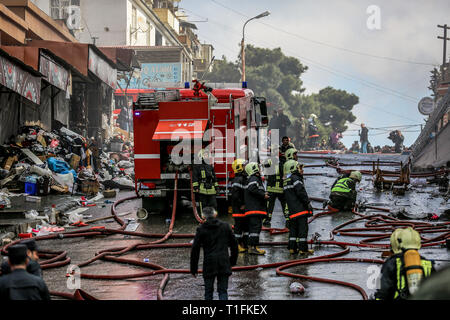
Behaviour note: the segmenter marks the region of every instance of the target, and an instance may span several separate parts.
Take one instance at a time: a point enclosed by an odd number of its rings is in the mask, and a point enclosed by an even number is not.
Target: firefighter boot
[[[258,248],[259,247],[255,246],[249,249],[249,253],[251,254],[260,255],[264,255],[266,251]]]
[[[239,253],[243,253],[247,252],[247,247],[246,249],[243,245],[239,244],[238,245],[238,251]]]
[[[314,253],[314,250],[310,249],[308,249],[308,245],[306,241],[299,241],[298,244],[299,250],[299,254],[302,255],[309,255]]]

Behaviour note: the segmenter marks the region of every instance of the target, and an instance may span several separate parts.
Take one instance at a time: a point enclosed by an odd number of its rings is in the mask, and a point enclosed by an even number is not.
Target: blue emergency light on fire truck
[[[178,173],[178,192],[184,199],[189,201],[191,193],[191,169],[196,160],[194,156],[201,149],[206,148],[210,150],[216,176],[219,185],[217,197],[220,205],[227,202],[229,194],[229,182],[234,175],[231,165],[236,158],[248,159],[255,156],[251,141],[258,145],[260,129],[268,125],[266,102],[265,98],[255,97],[252,90],[245,88],[215,89],[213,84],[206,88],[196,83],[193,89],[169,89],[140,94],[133,105],[134,146],[135,156],[135,178],[136,192],[143,200],[143,207],[150,212],[170,210],[168,204],[173,195],[175,174]]]

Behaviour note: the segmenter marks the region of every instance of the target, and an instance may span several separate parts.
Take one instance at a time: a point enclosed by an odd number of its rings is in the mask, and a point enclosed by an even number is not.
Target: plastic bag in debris
[[[0,209],[9,208],[11,208],[11,202],[9,198],[6,194],[2,193],[0,193]]]
[[[123,160],[121,161],[117,164],[119,168],[123,168],[126,169],[131,168],[135,167],[134,166],[132,162]]]
[[[34,220],[38,219],[39,215],[39,213],[35,210],[31,210],[25,213],[25,218],[30,220]]]
[[[83,168],[79,173],[78,177],[82,180],[91,180],[95,179],[95,175],[92,169],[90,168]]]
[[[50,170],[58,174],[65,174],[72,173],[74,181],[78,180],[77,179],[77,174],[75,170],[71,169],[71,168],[68,163],[63,160],[58,159],[54,158],[49,158],[48,160],[47,158],[48,165]]]
[[[135,185],[134,182],[129,179],[125,177],[117,177],[112,179],[113,182],[119,185],[119,187],[122,187],[134,189]]]
[[[57,174],[57,173],[53,175],[54,178],[57,183],[63,186],[67,186],[68,187],[70,192],[72,192],[72,190],[75,180],[73,175],[72,172],[70,172],[66,174]]]

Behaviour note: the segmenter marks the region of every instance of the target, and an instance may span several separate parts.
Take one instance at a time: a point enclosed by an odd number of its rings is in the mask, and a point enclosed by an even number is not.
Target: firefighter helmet
[[[421,241],[420,234],[415,230],[411,227],[406,227],[408,228],[402,229],[398,236],[398,240],[400,249],[403,250],[408,250],[412,249],[419,250],[421,246]]]
[[[349,177],[353,179],[359,181],[357,182],[361,182],[362,178],[362,174],[358,171],[352,171]]]
[[[293,160],[288,160],[284,165],[284,172],[287,173],[292,173],[299,172],[300,165],[297,161]]]
[[[244,171],[244,168],[245,160],[241,159],[237,159],[233,161],[232,168],[235,174],[240,173]]]
[[[390,238],[391,248],[394,254],[400,253],[401,251],[398,240],[399,234],[400,234],[402,230],[401,228],[396,228],[398,229],[395,229]]]
[[[259,166],[258,163],[254,162],[251,162],[245,166],[245,170],[248,175],[249,176],[253,175],[259,172],[260,172]]]
[[[209,158],[209,151],[205,149],[203,149],[199,151],[198,153],[198,157],[201,161],[202,160],[206,158]]]
[[[266,168],[270,168],[272,165],[273,164],[271,159],[269,158],[270,159],[266,159],[263,164],[264,167]]]
[[[295,155],[298,151],[297,149],[293,148],[289,148],[285,153],[286,160],[295,160],[294,157],[294,153]]]

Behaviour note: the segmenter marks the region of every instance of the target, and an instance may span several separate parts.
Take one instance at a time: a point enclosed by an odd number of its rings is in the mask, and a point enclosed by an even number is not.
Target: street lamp
[[[241,43],[241,50],[242,70],[242,82],[244,82],[246,81],[245,72],[245,27],[249,21],[256,19],[259,19],[267,16],[270,15],[270,12],[266,11],[246,21],[243,27],[243,35]]]

